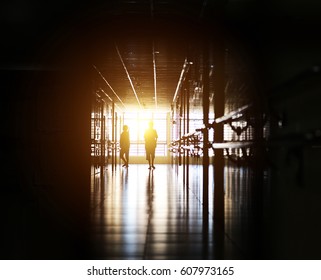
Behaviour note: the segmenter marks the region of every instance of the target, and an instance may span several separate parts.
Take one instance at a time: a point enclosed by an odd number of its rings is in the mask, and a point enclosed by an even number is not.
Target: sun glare
[[[154,129],[156,129],[158,136],[156,151],[157,156],[167,156],[167,134],[168,136],[167,127],[167,112],[161,112],[149,111],[143,110],[145,111],[127,111],[123,113],[122,125],[127,125],[129,129],[130,139],[130,156],[145,156],[145,143],[144,136],[145,132],[149,125],[149,121],[153,121],[154,125]]]
[[[162,113],[155,113],[151,111],[137,111],[133,112],[125,112],[123,118],[123,124],[124,124],[128,125],[130,134],[130,138],[133,140],[143,140],[145,131],[148,127],[150,121],[153,121],[156,130],[160,119],[161,120],[166,120],[166,114]]]

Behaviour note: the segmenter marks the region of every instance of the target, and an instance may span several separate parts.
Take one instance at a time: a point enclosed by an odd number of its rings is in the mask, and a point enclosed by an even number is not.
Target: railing
[[[190,156],[195,157],[199,157],[202,155],[203,151],[202,134],[199,132],[194,132],[186,134],[179,139],[172,141],[169,148],[169,151],[173,153],[183,154],[186,151],[188,151]]]
[[[235,134],[237,139],[239,139],[241,135],[251,127],[255,127],[256,123],[252,120],[256,117],[252,111],[251,113],[252,104],[248,104],[221,117],[217,118],[211,123],[202,128],[198,128],[193,132],[186,134],[171,142],[169,149],[169,151],[175,154],[181,155],[187,152],[188,155],[192,157],[199,157],[203,155],[203,151],[205,147],[210,150],[212,155],[215,155],[215,150],[224,149],[224,155],[236,163],[248,162],[252,155],[252,151],[254,147],[257,147],[258,143],[254,137],[254,135],[251,135],[251,139],[232,141],[225,141],[221,143],[216,143],[212,140],[205,144],[203,141],[203,131],[213,129],[215,134],[215,128],[218,124],[229,126]],[[267,125],[267,117],[262,117],[261,126]],[[245,121],[247,125],[243,126],[236,125],[241,121]]]

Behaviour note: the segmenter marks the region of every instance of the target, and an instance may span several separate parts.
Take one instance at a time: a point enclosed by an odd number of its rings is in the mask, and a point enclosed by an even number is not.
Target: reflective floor
[[[203,212],[202,196],[203,182],[203,167],[199,165],[189,165],[188,186],[186,182],[186,170],[181,166],[161,164],[157,165],[155,170],[149,170],[145,164],[132,164],[128,169],[118,166],[112,171],[112,167],[92,168],[91,197],[92,217],[92,231],[91,245],[93,258],[98,259],[254,259],[256,254],[253,236],[257,236],[253,228],[251,192],[250,173],[248,168],[225,167],[225,229],[214,228],[213,217],[213,168],[209,167],[209,203],[208,214]]]

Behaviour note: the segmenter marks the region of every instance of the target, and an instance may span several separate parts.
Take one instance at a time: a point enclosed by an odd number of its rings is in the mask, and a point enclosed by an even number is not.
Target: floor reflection
[[[92,173],[91,200],[92,210],[92,244],[94,258],[99,259],[212,259],[217,257],[214,248],[218,239],[212,238],[216,231],[213,231],[213,166],[209,167],[209,215],[203,215],[202,198],[202,178],[203,174],[201,165],[190,165],[188,186],[183,184],[183,168],[169,165],[158,165],[155,170],[148,170],[146,165],[133,164],[128,168],[116,167],[113,171],[103,167],[96,170],[93,166]],[[220,242],[224,243],[222,255],[225,259],[238,259],[251,258],[251,247],[250,243],[251,235],[249,231],[250,226],[251,200],[250,192],[251,184],[250,180],[251,174],[248,168],[230,167],[226,166],[224,171],[225,191],[225,231]],[[203,217],[208,217],[208,221],[204,222]]]

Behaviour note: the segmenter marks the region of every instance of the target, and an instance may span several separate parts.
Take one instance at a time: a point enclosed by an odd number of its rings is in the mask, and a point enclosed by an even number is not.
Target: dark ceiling
[[[102,96],[107,95],[114,100],[120,109],[127,109],[170,110],[171,104],[178,88],[181,73],[184,66],[187,62],[191,62],[199,36],[204,26],[205,12],[209,5],[208,1],[154,1],[149,0],[145,1],[117,1],[101,16],[109,15],[108,26],[113,26],[113,30],[100,29],[99,38],[99,50],[95,57],[94,68],[97,74],[96,87],[102,92]],[[100,18],[103,27],[106,21]],[[108,38],[104,39],[107,34]]]
[[[124,37],[111,40],[104,48],[104,52],[94,61],[95,77],[96,87],[103,90],[103,92],[109,96],[119,105],[121,109],[127,109],[131,107],[142,109],[169,109],[171,101],[173,98],[187,54],[183,40],[181,41],[164,38],[159,38],[138,34],[132,34]]]
[[[244,5],[240,7],[240,1],[178,0],[174,1],[164,0],[147,0],[143,1],[115,1],[110,5],[102,8],[95,18],[95,40],[93,66],[95,73],[95,87],[99,96],[107,96],[113,100],[121,110],[133,109],[164,110],[169,111],[180,86],[181,72],[189,65],[193,74],[190,78],[192,83],[197,84],[201,78],[201,69],[202,53],[206,45],[210,42],[209,38],[215,36],[219,28],[228,30],[233,24],[235,13],[243,13],[236,20],[251,19],[254,15],[252,10],[256,8],[255,1],[243,1]],[[231,8],[233,21],[223,22],[228,18],[227,11]],[[246,71],[243,65],[242,71]]]
[[[43,69],[53,67],[45,61],[55,60],[57,50],[66,49],[67,54],[86,47],[93,74],[93,91],[97,91],[113,100],[120,109],[136,108],[169,110],[174,97],[185,61],[194,63],[195,71],[202,52],[202,41],[207,37],[211,37],[220,28],[225,31],[225,42],[231,58],[227,68],[230,72],[228,79],[230,89],[234,87],[232,95],[240,97],[240,88],[246,88],[250,75],[254,81],[259,74],[268,77],[275,74],[274,80],[283,79],[284,71],[276,76],[277,70],[270,70],[270,64],[276,62],[269,59],[278,51],[277,47],[280,41],[306,34],[305,24],[313,25],[318,18],[316,12],[321,7],[318,2],[311,0],[302,2],[282,1],[228,0],[134,0],[92,1],[85,3],[47,0],[45,4],[37,4],[30,1],[15,0],[1,3],[1,31],[3,36],[0,59],[2,69]],[[75,40],[81,44],[72,43],[69,50],[66,42]],[[262,73],[255,68],[259,65],[263,69]],[[237,81],[240,77],[244,77],[243,81]],[[271,71],[267,76],[265,71]],[[294,28],[299,25],[301,29]],[[228,98],[234,102],[234,98]]]

